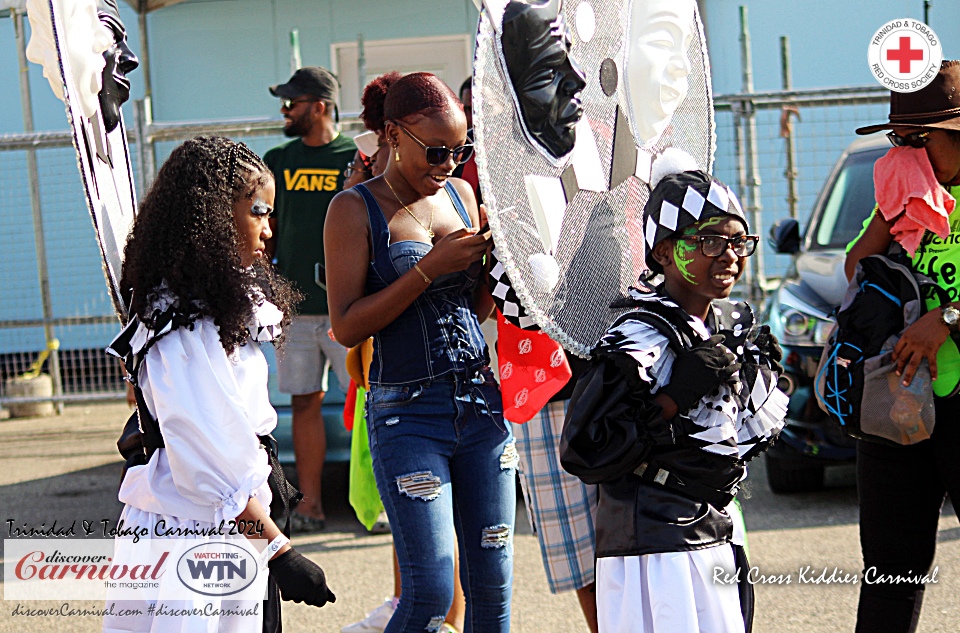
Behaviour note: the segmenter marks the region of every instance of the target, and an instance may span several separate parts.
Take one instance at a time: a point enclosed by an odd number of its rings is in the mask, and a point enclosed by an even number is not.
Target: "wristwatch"
[[[947,326],[951,333],[957,333],[960,329],[960,310],[959,310],[951,305],[948,305],[942,308],[941,321]]]

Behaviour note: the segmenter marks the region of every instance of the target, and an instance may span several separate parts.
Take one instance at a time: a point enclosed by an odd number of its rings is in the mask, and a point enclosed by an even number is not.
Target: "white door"
[[[365,63],[365,78],[359,77],[357,41],[331,44],[331,58],[334,72],[338,75],[341,83],[340,109],[344,117],[349,117],[361,111],[360,97],[362,89],[370,80],[384,73],[395,70],[405,74],[413,72],[426,71],[437,75],[456,93],[464,80],[472,74],[473,55],[471,38],[465,34],[456,35],[384,40],[364,41]]]

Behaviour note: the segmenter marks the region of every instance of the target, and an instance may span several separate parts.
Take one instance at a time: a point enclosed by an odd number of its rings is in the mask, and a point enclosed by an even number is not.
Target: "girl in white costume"
[[[214,542],[245,537],[217,530],[221,521],[244,520],[259,528],[247,536],[271,543],[261,557],[269,562],[268,600],[246,602],[202,595],[165,605],[168,609],[201,608],[200,615],[156,615],[141,602],[141,616],[104,618],[104,631],[186,631],[253,632],[279,630],[279,598],[320,606],[335,599],[319,567],[292,549],[271,514],[285,527],[289,490],[266,447],[278,417],[269,402],[267,386],[268,367],[259,344],[277,338],[298,296],[264,259],[264,240],[271,236],[268,220],[273,204],[275,184],[270,171],[250,148],[224,138],[203,136],[184,143],[171,154],[143,202],[126,249],[121,285],[132,319],[108,350],[124,359],[138,393],[140,424],[147,449],[129,463],[118,496],[125,506],[120,518],[125,529],[140,528],[148,539],[157,537],[157,525],[178,534]],[[164,572],[164,581],[176,580],[175,562]],[[217,615],[216,608],[247,612],[243,615]]]

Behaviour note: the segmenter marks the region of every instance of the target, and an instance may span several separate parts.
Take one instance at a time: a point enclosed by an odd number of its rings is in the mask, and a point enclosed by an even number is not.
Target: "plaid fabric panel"
[[[525,424],[513,424],[519,454],[521,483],[532,528],[537,535],[551,593],[578,589],[594,582],[595,542],[594,526],[597,503],[597,487],[583,484],[580,480],[564,471],[559,462],[559,442],[568,401],[548,403],[539,414]]]

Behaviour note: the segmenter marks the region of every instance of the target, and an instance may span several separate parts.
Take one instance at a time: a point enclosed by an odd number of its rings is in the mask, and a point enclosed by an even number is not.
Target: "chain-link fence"
[[[3,297],[0,309],[0,404],[23,403],[44,394],[7,393],[13,387],[6,381],[27,371],[45,349],[59,345],[55,361],[48,360],[45,370],[51,373],[58,364],[54,391],[70,400],[117,397],[123,390],[119,367],[101,351],[119,328],[106,290],[94,228],[91,222],[77,168],[77,159],[68,133],[0,136],[0,218],[7,227],[7,243],[0,258],[0,291]],[[51,318],[44,319],[43,294],[39,265],[41,250],[45,252],[47,287]],[[38,228],[33,221],[33,206],[38,206],[43,219]],[[31,178],[36,178],[38,199],[31,200]],[[52,329],[53,336],[48,340],[44,325]],[[32,177],[30,165],[35,160],[36,169]]]
[[[7,379],[24,373],[48,345],[44,324],[59,342],[57,357],[61,385],[53,397],[31,396],[60,402],[123,398],[124,387],[118,363],[102,352],[119,328],[105,287],[94,230],[86,207],[69,133],[0,136],[0,218],[7,231],[7,243],[0,258],[0,406],[30,401],[31,397],[8,394]],[[879,87],[717,96],[717,133],[716,176],[737,190],[746,208],[756,211],[760,231],[765,231],[777,220],[794,214],[803,224],[826,177],[843,149],[855,138],[853,130],[860,125],[885,120],[888,92]],[[131,150],[138,193],[177,143],[200,134],[220,134],[242,141],[261,154],[284,140],[279,119],[189,124],[147,124],[139,106],[131,134]],[[46,254],[52,318],[44,320],[36,242],[41,235]],[[30,151],[36,158],[42,233],[32,223],[29,164]],[[767,252],[755,285],[782,274],[788,262],[786,257]],[[342,128],[351,135],[361,127],[355,116],[345,116]],[[50,371],[55,363],[48,362],[44,371]]]
[[[756,210],[759,221],[750,231],[765,236],[772,224],[785,217],[796,217],[804,227],[821,188],[842,151],[857,137],[854,131],[857,127],[887,120],[889,91],[878,86],[728,95],[716,96],[717,126],[717,148],[714,175],[736,189],[746,210]],[[762,264],[756,287],[769,289],[769,282],[782,275],[790,261],[789,256],[774,254],[761,243],[759,255],[754,261]]]
[[[0,406],[17,406],[43,401],[70,402],[123,399],[125,390],[120,364],[102,351],[120,329],[104,279],[95,232],[87,208],[70,132],[0,135],[0,219],[8,228],[7,246],[0,251],[0,353]],[[198,135],[222,135],[243,141],[260,154],[285,141],[281,120],[252,120],[189,124],[144,124],[141,104],[129,134],[131,155],[138,195],[143,195],[143,186],[178,143]],[[54,374],[52,395],[33,391],[24,394],[12,382],[27,371],[50,349],[43,372]],[[39,252],[45,253],[49,318],[44,318]],[[351,135],[363,128],[357,116],[346,116],[340,128]],[[31,196],[31,161],[35,162],[39,196],[35,202]],[[38,228],[33,221],[32,206],[38,205],[42,221]],[[144,137],[146,151],[142,153],[139,139]]]

